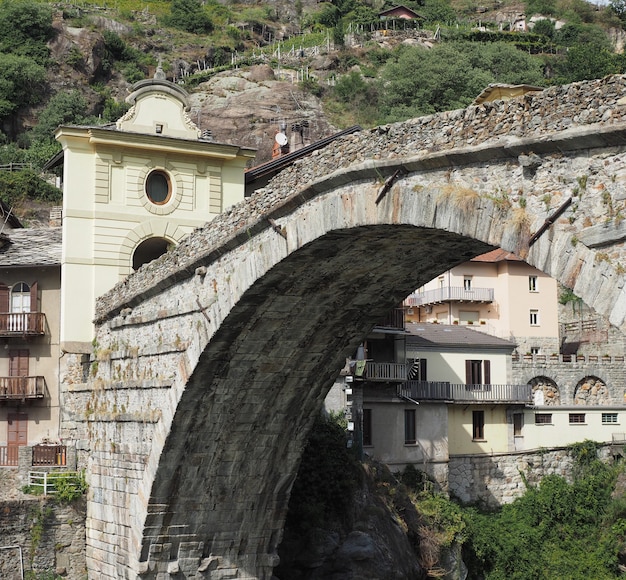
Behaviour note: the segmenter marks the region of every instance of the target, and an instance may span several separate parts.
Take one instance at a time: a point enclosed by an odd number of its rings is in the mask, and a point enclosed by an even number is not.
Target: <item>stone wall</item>
[[[86,510],[84,501],[75,502],[71,505],[57,505],[54,500],[42,498],[38,499],[8,501],[0,502],[0,552],[0,577],[4,580],[21,580],[21,565],[25,572],[32,571],[36,573],[53,573],[69,580],[84,580],[86,576],[85,541],[85,524]]]
[[[523,494],[526,488],[522,474],[530,485],[537,485],[546,475],[559,475],[569,480],[571,476],[573,461],[566,448],[556,448],[556,449],[525,452],[484,455],[459,455],[450,457],[448,482],[450,495],[465,503],[478,503],[490,508],[494,508],[512,501]],[[604,459],[610,458],[612,449],[608,445],[601,448],[599,455]]]
[[[626,400],[626,367],[624,363],[623,356],[602,358],[598,356],[576,357],[567,360],[562,356],[553,358],[541,355],[520,357],[512,363],[512,383],[517,384],[526,384],[538,377],[546,377],[553,382],[558,390],[558,399],[560,405],[623,405]],[[597,378],[604,386],[598,396],[587,396],[583,394],[585,386],[598,383]]]

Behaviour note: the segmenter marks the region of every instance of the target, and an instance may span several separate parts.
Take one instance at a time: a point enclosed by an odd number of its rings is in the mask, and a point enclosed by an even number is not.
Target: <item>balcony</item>
[[[488,303],[494,300],[494,288],[473,288],[468,290],[463,287],[455,287],[447,286],[441,288],[420,293],[413,293],[404,300],[404,305],[408,307],[416,307],[445,302],[471,302]]]
[[[363,378],[368,381],[381,382],[388,382],[407,381],[407,363],[380,363],[368,361],[365,366],[365,374]]]
[[[389,312],[384,319],[378,322],[375,326],[375,328],[380,328],[389,329],[403,331],[405,330],[405,313],[403,308],[396,308]]]
[[[463,384],[453,384],[446,382],[412,381],[408,381],[397,387],[397,394],[402,398],[407,398],[417,401],[442,401],[465,404],[482,403],[511,403],[528,404],[532,403],[532,387],[528,385],[489,384],[485,385]]]
[[[45,334],[45,314],[41,312],[26,312],[22,313],[0,313],[0,337],[23,336],[36,336]]]
[[[67,466],[68,451],[66,445],[59,445],[39,444],[31,447],[25,446],[12,445],[0,446],[0,467],[15,467],[21,465],[35,466],[58,467]],[[22,453],[22,460],[20,463],[20,449],[25,450]],[[28,457],[29,461],[25,461]]]
[[[27,376],[21,377],[0,377],[0,401],[23,401],[26,399],[39,399],[44,397],[46,392],[46,384],[44,376]]]

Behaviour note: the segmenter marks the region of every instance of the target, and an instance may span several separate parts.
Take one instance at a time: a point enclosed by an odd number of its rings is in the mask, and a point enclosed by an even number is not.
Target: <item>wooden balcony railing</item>
[[[0,313],[0,337],[20,335],[41,335],[45,334],[45,314],[41,312],[26,312],[22,313]]]
[[[456,287],[446,286],[444,287],[419,293],[414,293],[408,296],[404,301],[404,306],[413,307],[450,301],[467,302],[492,302],[494,298],[494,288],[474,288],[467,290],[463,287]]]
[[[14,400],[33,399],[44,398],[46,391],[46,384],[44,376],[27,376],[23,377],[0,377],[0,401],[5,400]]]
[[[17,466],[19,457],[19,446],[15,445],[9,446],[0,446],[0,466],[4,467],[9,466]]]
[[[397,330],[405,330],[405,313],[403,308],[395,308],[387,314],[387,316],[376,324],[376,328],[383,328]]]
[[[447,401],[463,403],[532,403],[532,387],[528,385],[489,384],[483,385],[453,384],[446,382],[408,381],[398,386],[397,392],[400,397],[407,398],[418,401]]]
[[[407,363],[378,363],[368,361],[366,364],[364,379],[368,381],[407,381]]]
[[[40,444],[32,447],[32,466],[65,466],[67,454],[66,446],[62,445],[46,445]]]

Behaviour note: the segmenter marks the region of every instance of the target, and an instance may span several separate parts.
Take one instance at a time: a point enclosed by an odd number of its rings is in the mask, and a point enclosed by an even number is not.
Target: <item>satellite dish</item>
[[[288,143],[288,139],[286,135],[284,133],[280,132],[276,134],[275,139],[276,141],[281,147],[286,145]]]

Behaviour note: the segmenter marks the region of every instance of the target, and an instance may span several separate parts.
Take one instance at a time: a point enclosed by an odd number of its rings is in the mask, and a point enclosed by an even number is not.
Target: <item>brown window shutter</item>
[[[484,384],[491,384],[490,367],[490,360],[485,360],[483,361],[484,375]]]
[[[30,312],[39,312],[38,305],[38,284],[36,281],[31,284],[30,289]]]
[[[466,384],[472,384],[472,383],[471,360],[466,360],[465,362],[466,380]]]
[[[10,313],[9,304],[9,289],[7,285],[0,283],[0,313]]]

